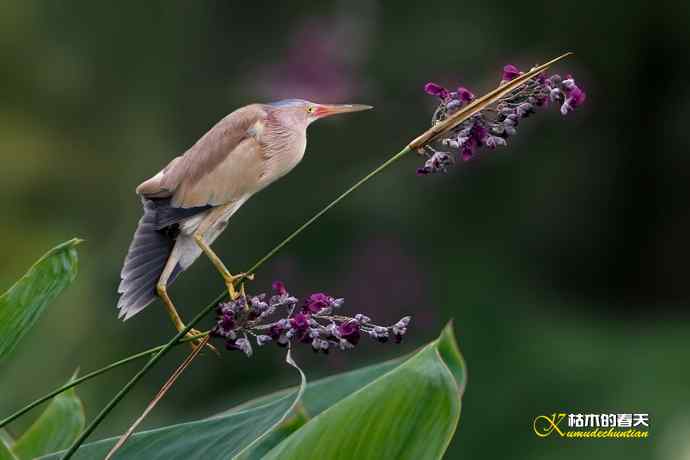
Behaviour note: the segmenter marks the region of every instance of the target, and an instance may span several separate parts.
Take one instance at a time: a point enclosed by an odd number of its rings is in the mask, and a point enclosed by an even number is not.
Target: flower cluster
[[[369,317],[359,313],[353,317],[343,316],[335,313],[345,304],[343,298],[335,298],[324,293],[313,293],[302,301],[290,295],[283,283],[278,281],[273,283],[273,295],[241,296],[235,300],[218,304],[216,322],[210,335],[224,339],[227,350],[240,350],[250,357],[253,353],[252,338],[259,347],[273,341],[279,346],[285,347],[293,343],[301,343],[310,344],[314,352],[328,353],[332,349],[348,350],[356,346],[362,336],[367,336],[379,342],[386,342],[390,339],[399,344],[407,330],[410,320],[409,316],[404,317],[392,326],[382,326],[374,324]]]
[[[516,129],[521,120],[530,116],[539,108],[554,102],[560,106],[560,111],[564,116],[585,102],[586,94],[576,83],[572,76],[568,75],[564,78],[556,74],[548,76],[542,73],[527,81],[494,104],[469,118],[447,133],[440,142],[444,147],[449,148],[465,161],[470,160],[481,147],[492,149],[507,145],[507,139],[516,133]],[[429,82],[423,87],[427,94],[438,97],[441,101],[432,118],[432,125],[439,123],[473,100],[475,95],[466,88],[460,87],[454,92],[437,84]],[[420,175],[446,171],[456,161],[451,153],[426,146],[421,153],[426,157],[425,165],[416,171]],[[501,84],[507,83],[523,73],[513,65],[506,65],[503,70]]]

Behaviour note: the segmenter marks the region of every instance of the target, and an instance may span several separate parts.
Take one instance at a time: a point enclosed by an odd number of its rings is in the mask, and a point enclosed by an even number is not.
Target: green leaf
[[[460,416],[461,396],[466,380],[465,366],[454,339],[450,323],[438,340],[428,345],[408,360],[327,409],[290,435],[267,454],[263,459],[377,459],[384,458],[407,459],[441,459],[456,429]]]
[[[257,406],[250,410],[233,411],[206,419],[184,423],[163,428],[135,433],[117,453],[115,457],[119,460],[135,459],[160,460],[169,460],[197,458],[208,460],[234,458],[243,454],[258,444],[285,421],[298,403],[306,386],[306,377],[293,360],[288,351],[287,362],[299,371],[301,384],[297,389],[286,393],[265,404]],[[81,446],[72,459],[86,459],[103,458],[117,441],[116,437]],[[43,459],[60,459],[60,453],[55,453]]]
[[[462,397],[466,388],[467,378],[466,366],[455,337],[452,320],[445,327],[436,343],[439,352],[445,363],[453,374],[458,388],[459,397]]]
[[[352,371],[335,375],[308,383],[302,399],[302,405],[305,411],[311,416],[315,416],[336,402],[352,393],[400,364],[404,359],[399,358]],[[283,396],[289,392],[294,391],[296,387],[293,387],[248,401],[225,412],[226,413],[248,410],[268,403]]]
[[[244,454],[235,458],[242,460],[258,460],[263,459],[264,455],[290,435],[306,424],[309,420],[309,416],[304,408],[303,404],[298,404],[291,415],[283,421],[280,425],[276,427],[262,440],[252,448],[247,450]]]
[[[246,459],[259,460],[272,448],[307,422],[309,418],[317,415],[335,403],[356,391],[375,379],[399,365],[404,360],[400,358],[325,378],[308,384],[299,407],[301,413],[291,415],[292,424],[285,426],[281,426],[278,430],[274,430],[268,438],[259,444],[248,453]],[[228,411],[232,412],[242,410],[249,410],[253,408],[282,396],[288,389],[250,401]]]
[[[11,436],[4,428],[0,428],[0,460],[18,460],[16,456],[12,453],[11,448],[14,443],[14,441]]]
[[[10,289],[0,296],[0,361],[7,357],[21,339],[35,323],[47,305],[66,287],[75,279],[77,272],[77,253],[75,248],[82,240],[72,239],[53,248],[37,261],[22,278],[17,281]]]
[[[82,401],[77,397],[74,387],[54,397],[50,403],[39,417],[20,438],[15,441],[12,451],[19,460],[30,460],[48,453],[67,448],[78,436],[85,426],[85,416]]]

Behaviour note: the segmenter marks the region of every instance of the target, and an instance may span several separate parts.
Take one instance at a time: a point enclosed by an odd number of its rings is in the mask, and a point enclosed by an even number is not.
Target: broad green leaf
[[[313,382],[308,383],[302,399],[302,405],[307,414],[312,417],[318,414],[336,402],[352,393],[376,378],[394,368],[405,360],[398,358],[392,360],[324,378]],[[294,391],[296,386],[246,402],[227,411],[225,413],[248,410],[265,404],[283,396],[289,392]]]
[[[293,414],[287,422],[292,422],[273,431],[270,436],[250,451],[246,458],[254,460],[262,458],[268,451],[303,425],[311,417],[317,415],[332,405],[400,364],[404,359],[396,359],[325,378],[308,384],[299,407],[301,413]],[[282,396],[287,389],[247,402],[229,411],[247,410]]]
[[[115,455],[118,460],[136,459],[157,460],[175,460],[202,459],[207,460],[236,458],[261,442],[291,414],[301,398],[306,384],[306,378],[288,353],[287,362],[298,370],[301,383],[299,387],[267,403],[248,410],[230,412],[206,419],[184,423],[163,428],[135,433]],[[104,457],[119,438],[110,438],[82,446],[72,458],[88,460]],[[42,458],[47,459],[60,459],[60,452]]]
[[[248,450],[242,455],[238,457],[238,460],[258,460],[263,459],[264,455],[290,435],[306,424],[309,420],[309,416],[306,412],[303,405],[299,404],[295,409],[291,415],[278,426],[273,429],[264,439],[252,448]]]
[[[11,450],[19,460],[30,460],[54,451],[67,448],[78,436],[85,426],[85,416],[82,401],[77,397],[74,387],[54,397],[44,411],[22,436],[17,439]]]
[[[42,313],[47,305],[75,279],[77,272],[77,254],[75,246],[82,241],[78,239],[72,239],[53,248],[40,258],[10,289],[0,296],[0,361],[6,357],[34,324]]]
[[[411,358],[340,401],[313,418],[269,452],[263,459],[380,459],[384,458],[407,459],[441,459],[455,431],[460,416],[461,396],[466,380],[465,367],[454,340],[450,324],[438,340],[426,346]]]

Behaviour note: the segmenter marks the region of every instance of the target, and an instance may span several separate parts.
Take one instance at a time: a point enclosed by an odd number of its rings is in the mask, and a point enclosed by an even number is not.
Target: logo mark
[[[555,431],[562,437],[566,434],[559,428],[559,425],[566,416],[566,413],[553,413],[550,417],[546,415],[537,416],[534,420],[533,425],[533,429],[536,435],[540,437],[546,437],[550,435]]]

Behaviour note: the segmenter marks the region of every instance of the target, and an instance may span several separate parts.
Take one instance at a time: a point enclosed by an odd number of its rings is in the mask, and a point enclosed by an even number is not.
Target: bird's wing
[[[147,198],[162,198],[171,197],[171,206],[185,208],[222,205],[238,199],[245,193],[252,182],[257,181],[261,174],[261,153],[262,149],[259,138],[267,114],[262,105],[253,104],[234,111],[219,122],[182,155],[174,159],[160,172],[137,187],[137,193]]]

